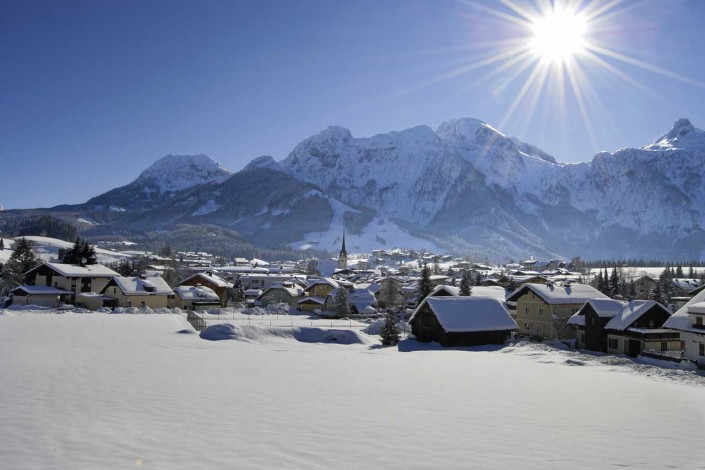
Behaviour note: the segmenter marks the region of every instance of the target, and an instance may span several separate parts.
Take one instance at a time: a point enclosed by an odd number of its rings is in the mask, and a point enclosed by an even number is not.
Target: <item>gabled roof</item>
[[[642,300],[624,301],[609,299],[591,299],[577,312],[569,319],[568,324],[580,326],[585,326],[584,314],[589,305],[600,318],[610,318],[604,329],[619,330],[625,330],[628,328],[644,314],[656,306],[662,309],[670,315],[672,313],[666,307],[652,300]]]
[[[506,296],[506,291],[503,287],[495,286],[471,286],[470,291],[470,296],[479,297],[488,297],[497,299],[501,302],[505,302]],[[439,292],[443,291],[447,292],[450,296],[460,296],[460,288],[455,286],[443,285],[439,285],[434,288],[429,295],[432,296],[438,296]]]
[[[47,266],[58,274],[64,277],[114,277],[119,276],[119,274],[106,266],[98,264],[82,266],[69,264],[49,262],[46,262],[39,266],[30,270],[30,272],[35,270],[42,266]]]
[[[705,330],[698,330],[692,327],[693,323],[693,317],[690,316],[691,313],[699,313],[701,308],[704,306],[700,305],[705,302],[705,290],[703,290],[694,297],[687,303],[673,314],[663,325],[664,328],[670,328],[682,331],[687,331],[701,334],[705,334]]]
[[[519,328],[505,307],[495,298],[465,296],[463,297],[427,297],[417,308],[409,320],[410,323],[422,309],[424,305],[428,305],[445,331],[450,332],[470,332],[512,330]]]
[[[174,288],[174,292],[183,300],[187,300],[203,302],[205,301],[220,302],[220,299],[214,291],[208,287],[204,286],[178,286]]]
[[[116,276],[103,290],[103,294],[108,287],[114,284],[122,291],[124,295],[165,295],[172,294],[172,290],[163,278],[159,277],[152,277],[145,279],[138,277],[128,277]]]
[[[523,295],[529,291],[531,291],[538,296],[548,304],[583,304],[589,300],[594,299],[608,299],[610,298],[587,284],[571,283],[572,284],[562,286],[535,284],[524,284],[507,297],[507,301],[516,301]]]
[[[306,291],[317,285],[328,285],[335,289],[336,288],[338,288],[340,284],[335,280],[331,278],[320,278],[322,279],[317,279],[311,280],[307,286],[305,288]]]
[[[185,282],[195,278],[202,279],[215,285],[218,287],[231,288],[233,287],[233,284],[225,280],[218,276],[211,273],[200,272],[195,274],[180,282],[179,285],[183,284]]]
[[[293,287],[288,287],[281,284],[275,284],[264,291],[258,298],[260,298],[269,292],[273,290],[280,290],[285,292],[292,297],[296,297],[300,296],[303,292],[303,288],[295,284]]]
[[[628,328],[644,314],[654,307],[661,308],[670,315],[672,313],[660,304],[652,300],[636,300],[626,303],[621,311],[609,321],[605,327],[605,329],[619,330],[624,330]]]

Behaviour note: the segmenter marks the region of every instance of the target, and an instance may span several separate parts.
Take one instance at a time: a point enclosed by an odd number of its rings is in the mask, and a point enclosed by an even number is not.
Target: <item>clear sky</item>
[[[463,116],[479,118],[503,132],[539,146],[563,162],[589,161],[597,151],[645,145],[669,130],[678,117],[689,117],[696,127],[705,128],[705,0],[600,1],[568,4],[577,12],[590,9],[594,18],[586,24],[585,41],[598,45],[591,61],[580,57],[574,86],[567,74],[561,89],[558,80],[542,82],[531,76],[535,68],[513,63],[512,51],[528,41],[524,7],[532,11],[545,1],[358,0],[146,1],[120,0],[59,1],[3,0],[0,4],[0,203],[7,208],[45,207],[65,203],[77,203],[133,180],[149,165],[166,154],[207,154],[234,172],[262,154],[282,160],[297,143],[332,124],[349,128],[356,138],[424,124],[435,128],[445,120]]]

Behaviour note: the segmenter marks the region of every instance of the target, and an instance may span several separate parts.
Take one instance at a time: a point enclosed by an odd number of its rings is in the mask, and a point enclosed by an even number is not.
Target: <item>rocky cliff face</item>
[[[333,126],[303,141],[280,163],[267,156],[256,159],[240,172],[232,174],[206,156],[166,156],[147,169],[133,182],[70,209],[74,217],[90,210],[92,219],[112,227],[169,229],[177,224],[214,224],[237,230],[254,243],[277,246],[336,248],[343,228],[347,230],[352,248],[370,249],[376,246],[411,246],[453,250],[498,259],[531,255],[596,258],[651,258],[692,259],[705,257],[705,133],[683,118],[651,145],[596,155],[590,163],[563,164],[536,147],[504,135],[479,120],[464,118],[445,122],[435,131],[425,126],[364,138],[354,138],[348,130]]]

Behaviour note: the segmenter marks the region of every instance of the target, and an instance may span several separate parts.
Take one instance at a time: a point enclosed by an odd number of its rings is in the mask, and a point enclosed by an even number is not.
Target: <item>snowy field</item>
[[[636,365],[627,359],[588,355],[521,343],[515,347],[442,350],[407,340],[398,348],[378,348],[376,338],[348,329],[350,344],[304,343],[317,337],[304,327],[280,328],[238,324],[230,330],[241,334],[237,340],[207,341],[194,334],[182,316],[167,314],[144,315],[8,312],[0,313],[0,467],[9,469],[216,468],[334,468],[338,469],[377,468],[705,468],[705,380],[692,372]]]

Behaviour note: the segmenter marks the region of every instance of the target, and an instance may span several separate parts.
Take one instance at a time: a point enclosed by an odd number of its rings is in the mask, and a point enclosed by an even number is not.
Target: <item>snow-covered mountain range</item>
[[[499,260],[508,257],[538,256],[696,259],[705,257],[705,134],[686,119],[679,119],[671,130],[645,147],[598,153],[590,163],[562,164],[539,148],[507,136],[476,119],[462,118],[443,123],[435,131],[426,126],[357,139],[347,129],[332,126],[298,144],[284,160],[278,162],[269,156],[255,159],[241,171],[232,174],[206,156],[165,156],[145,171],[133,182],[92,199],[83,205],[54,208],[101,224],[102,230],[168,229],[176,224],[208,223],[234,229],[254,244],[270,247],[292,246],[336,249],[345,227],[350,249],[400,246],[451,250]]]

